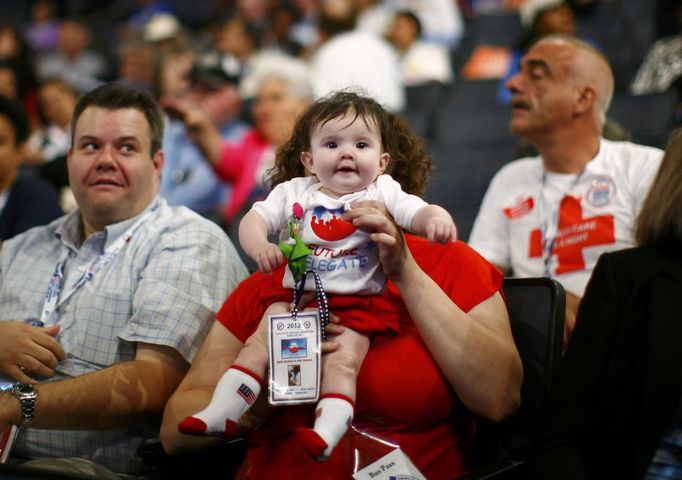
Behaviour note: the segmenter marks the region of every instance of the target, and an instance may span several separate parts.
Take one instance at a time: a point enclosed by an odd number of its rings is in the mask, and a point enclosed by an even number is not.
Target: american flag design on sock
[[[252,403],[256,400],[256,396],[252,390],[245,384],[241,384],[237,392],[247,403],[249,405],[254,404]]]

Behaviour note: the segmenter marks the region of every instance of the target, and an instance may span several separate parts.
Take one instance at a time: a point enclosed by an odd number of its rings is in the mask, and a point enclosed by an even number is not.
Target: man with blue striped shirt
[[[184,207],[170,207],[157,195],[164,158],[162,149],[163,117],[156,103],[145,93],[123,85],[109,84],[91,91],[77,103],[72,122],[72,145],[68,155],[69,181],[79,208],[44,227],[37,227],[4,243],[0,255],[0,376],[22,383],[10,392],[0,393],[0,430],[12,424],[21,426],[11,458],[81,457],[118,472],[141,473],[142,465],[134,453],[143,439],[156,437],[164,404],[182,378],[213,321],[214,313],[227,295],[248,273],[223,230]],[[27,319],[38,319],[44,326],[29,325]]]

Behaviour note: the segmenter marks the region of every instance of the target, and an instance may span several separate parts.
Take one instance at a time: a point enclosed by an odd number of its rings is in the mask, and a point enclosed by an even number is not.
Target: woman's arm
[[[472,412],[493,420],[500,420],[514,412],[520,403],[520,389],[522,378],[522,365],[512,337],[506,309],[499,292],[473,308],[467,313],[463,312],[415,262],[406,246],[400,230],[391,219],[386,216],[384,207],[376,202],[358,202],[345,218],[359,227],[372,232],[371,237],[379,246],[381,262],[386,275],[396,284],[412,318],[429,350],[461,400]]]
[[[230,366],[243,344],[226,328],[216,320],[193,362],[191,367],[178,387],[168,401],[165,408],[161,427],[160,436],[164,449],[171,454],[183,451],[199,449],[222,443],[220,439],[208,437],[204,438],[181,434],[178,430],[178,425],[184,418],[197,412],[206,407],[210,401],[216,384],[222,375]]]

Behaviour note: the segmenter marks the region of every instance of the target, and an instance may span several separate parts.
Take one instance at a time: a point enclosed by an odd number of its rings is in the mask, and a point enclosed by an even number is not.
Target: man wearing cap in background
[[[173,119],[168,119],[163,145],[166,156],[166,161],[162,175],[160,193],[170,205],[183,205],[221,225],[223,207],[229,195],[229,186],[218,178],[200,152],[189,138],[183,122]],[[224,139],[232,141],[239,140],[249,126],[238,118],[241,111],[242,103],[238,90],[241,68],[239,62],[232,56],[213,52],[199,57],[191,72],[192,85],[187,99],[197,107],[203,109],[219,130]]]

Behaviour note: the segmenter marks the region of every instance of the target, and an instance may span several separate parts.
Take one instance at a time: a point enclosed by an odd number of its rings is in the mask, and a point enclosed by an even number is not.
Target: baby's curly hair
[[[378,128],[382,143],[383,151],[389,153],[390,157],[385,173],[391,175],[402,187],[405,192],[421,196],[424,194],[431,167],[431,162],[422,139],[416,134],[402,116],[387,111],[375,100],[350,90],[341,90],[333,93],[315,102],[299,117],[289,140],[278,149],[274,166],[267,172],[272,187],[296,177],[305,176],[305,169],[300,160],[300,153],[310,150],[310,141],[314,128],[336,118],[348,115],[351,122],[360,116],[365,122],[373,122]]]

